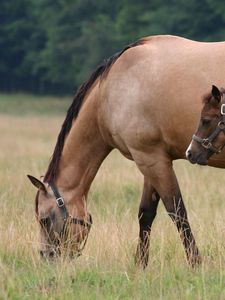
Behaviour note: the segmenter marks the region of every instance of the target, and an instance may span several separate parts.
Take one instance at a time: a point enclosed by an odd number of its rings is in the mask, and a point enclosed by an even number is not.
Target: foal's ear
[[[30,175],[27,175],[27,176],[33,185],[37,188],[45,192],[47,192],[46,188],[43,182],[42,182],[38,179]]]
[[[212,85],[212,91],[211,92],[213,97],[219,102],[221,101],[221,95],[222,97],[220,90],[214,85]]]

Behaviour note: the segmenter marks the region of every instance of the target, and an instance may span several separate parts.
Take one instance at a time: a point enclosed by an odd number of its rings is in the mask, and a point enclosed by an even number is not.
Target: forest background
[[[159,34],[173,34],[201,41],[217,41],[225,39],[225,2],[218,0],[187,0],[174,1],[152,0],[148,1],[144,0],[137,1],[131,0],[25,0],[2,0],[0,4],[0,91],[5,93],[26,92],[40,94],[71,95],[75,90],[91,73],[101,61],[119,51],[126,45],[144,36]]]

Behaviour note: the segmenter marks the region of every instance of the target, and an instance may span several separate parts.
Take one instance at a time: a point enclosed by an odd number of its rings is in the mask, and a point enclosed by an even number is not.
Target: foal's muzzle
[[[186,157],[192,164],[207,165],[208,161],[208,156],[211,156],[206,154],[208,153],[197,152],[199,153],[195,154],[192,150],[193,149],[188,149],[186,152]]]

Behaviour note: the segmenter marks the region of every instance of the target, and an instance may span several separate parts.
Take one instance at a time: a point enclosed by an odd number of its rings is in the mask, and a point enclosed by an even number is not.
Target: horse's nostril
[[[48,258],[53,259],[54,258],[56,253],[54,252],[56,251],[52,250],[49,252],[44,250],[40,250],[39,253],[41,257],[47,259]]]
[[[186,156],[189,161],[192,157],[192,152],[193,151],[189,150],[186,152]]]
[[[49,254],[50,259],[51,258],[54,257],[55,253],[54,251],[50,251]]]

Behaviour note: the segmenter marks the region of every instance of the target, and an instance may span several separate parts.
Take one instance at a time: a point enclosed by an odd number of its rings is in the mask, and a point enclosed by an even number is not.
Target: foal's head
[[[215,153],[219,153],[225,145],[225,95],[224,97],[225,90],[223,89],[219,90],[214,84],[212,87],[211,93],[204,97],[203,102],[203,109],[202,109],[200,122],[197,130],[195,134],[193,135],[191,144],[189,146],[186,152],[186,156],[188,160],[192,163],[197,163],[202,165],[206,165],[208,163],[208,159]]]
[[[85,211],[85,217],[81,218],[75,218],[74,214],[79,211],[79,205],[86,208],[85,203],[77,203],[75,207],[71,208],[68,204],[65,204],[64,200],[59,193],[58,189],[39,180],[32,176],[28,175],[28,177],[33,185],[38,189],[35,202],[36,217],[40,227],[40,238],[41,244],[40,255],[46,258],[53,258],[63,254],[71,258],[75,256],[79,256],[85,245],[92,222],[91,215]],[[73,212],[73,217],[69,212],[68,208]]]

